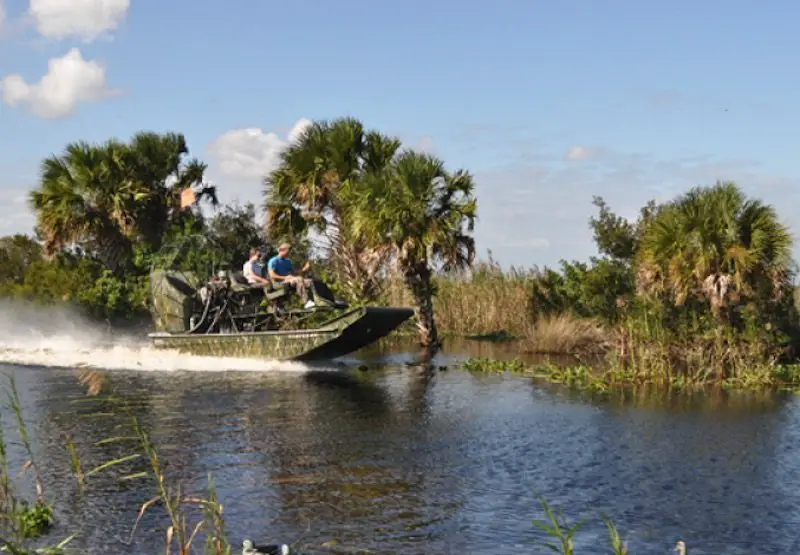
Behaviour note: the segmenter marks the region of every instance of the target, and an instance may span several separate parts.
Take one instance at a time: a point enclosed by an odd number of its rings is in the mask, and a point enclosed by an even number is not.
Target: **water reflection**
[[[376,553],[531,553],[532,519],[542,517],[535,495],[539,492],[574,519],[590,517],[577,542],[580,554],[607,553],[606,532],[598,516],[602,510],[616,520],[634,553],[667,552],[679,536],[687,540],[692,553],[798,553],[791,527],[800,518],[797,468],[800,410],[795,399],[784,395],[719,393],[688,395],[641,389],[601,397],[572,392],[530,380],[441,370],[438,360],[428,364],[314,369],[306,373],[111,372],[102,379],[101,394],[122,399],[150,433],[168,465],[169,477],[181,481],[187,492],[202,492],[209,472],[215,477],[233,543],[245,536],[286,541],[297,538],[316,547],[333,539],[340,553],[366,548]],[[119,475],[141,469],[142,462],[92,477],[82,494],[70,474],[63,434],[76,440],[85,469],[126,452],[130,445],[97,442],[123,432],[127,417],[109,404],[85,402],[89,378],[79,384],[76,372],[28,368],[17,373],[40,459],[64,534],[81,530],[80,545],[89,553],[160,553],[165,515],[157,511],[147,517],[132,544],[126,544],[139,505],[154,494],[146,481],[119,481]]]

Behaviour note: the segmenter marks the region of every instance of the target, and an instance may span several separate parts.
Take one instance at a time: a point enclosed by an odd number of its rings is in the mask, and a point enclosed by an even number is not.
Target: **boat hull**
[[[317,328],[305,330],[290,330],[217,334],[155,333],[149,335],[152,344],[155,348],[175,350],[193,355],[244,358],[311,361],[341,357],[368,345],[389,334],[413,315],[413,309],[405,308],[361,307],[349,311]]]

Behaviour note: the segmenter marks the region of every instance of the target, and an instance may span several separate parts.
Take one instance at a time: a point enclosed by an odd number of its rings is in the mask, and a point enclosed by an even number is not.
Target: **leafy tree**
[[[0,238],[0,283],[8,284],[12,283],[18,285],[24,283],[25,275],[31,264],[42,259],[42,246],[32,238],[22,234],[14,235]]]
[[[627,308],[634,303],[633,295],[635,290],[634,275],[629,266],[621,261],[608,258],[593,258],[590,263],[561,261],[561,272],[546,268],[533,279],[531,296],[529,302],[529,311],[535,321],[539,316],[570,312],[579,317],[597,317],[608,323],[617,323],[624,317]]]
[[[153,250],[157,250],[171,227],[183,225],[186,220],[202,220],[202,215],[199,211],[200,202],[206,201],[214,207],[219,205],[216,187],[208,184],[204,180],[207,165],[194,158],[185,160],[188,150],[185,137],[178,133],[168,133],[140,132],[133,136],[129,148],[133,158],[132,169],[135,173],[135,180],[144,185],[147,192],[145,200],[135,211],[135,220],[137,233]],[[182,209],[180,205],[181,192],[191,186],[195,192],[197,203],[192,209]]]
[[[348,189],[343,197],[348,207],[347,215],[352,223],[351,233],[362,238],[369,247],[390,249],[396,265],[410,290],[417,304],[421,343],[435,348],[439,343],[433,310],[434,289],[432,275],[435,270],[451,271],[464,268],[472,264],[475,252],[475,243],[470,234],[473,230],[477,209],[472,175],[461,169],[452,174],[445,170],[443,162],[436,157],[408,150],[398,155],[389,166],[379,172],[371,173]]]
[[[51,255],[70,244],[77,244],[97,254],[110,268],[117,269],[130,256],[131,244],[125,233],[132,231],[132,214],[137,203],[145,198],[146,192],[139,184],[127,178],[125,163],[127,149],[120,142],[110,141],[101,146],[93,146],[83,142],[74,143],[67,146],[62,157],[51,156],[42,162],[40,187],[30,192],[30,201],[37,218],[37,227],[43,237],[45,253]]]
[[[601,255],[620,261],[632,263],[638,250],[640,241],[647,227],[659,210],[659,206],[651,199],[640,211],[640,215],[637,221],[633,223],[613,213],[601,196],[594,196],[593,203],[599,210],[598,216],[590,218],[590,224],[595,242]]]
[[[126,268],[132,260],[134,243],[143,242],[151,249],[157,249],[169,226],[187,214],[180,210],[180,193],[186,186],[197,186],[199,199],[207,198],[216,206],[216,192],[213,187],[201,185],[205,166],[195,159],[184,165],[182,158],[187,152],[184,136],[177,134],[138,133],[129,145],[113,139],[99,145],[93,145],[82,141],[69,144],[62,155],[48,157],[43,161],[39,186],[30,193],[29,201],[37,217],[37,228],[43,239],[45,253],[50,255],[71,244],[76,244],[103,262],[105,266],[117,273]]]
[[[734,183],[719,182],[711,187],[696,187],[664,206],[648,227],[642,239],[638,258],[637,281],[641,293],[667,297],[677,306],[683,305],[688,299],[707,303],[715,317],[725,319],[730,317],[729,310],[745,302],[755,302],[764,308],[777,301],[790,290],[792,235],[780,221],[773,207],[753,199],[748,199]]]
[[[0,297],[25,300],[43,304],[71,304],[83,310],[87,315],[104,320],[118,322],[137,318],[145,314],[147,285],[145,276],[130,275],[123,277],[116,276],[101,263],[84,254],[64,251],[49,259],[31,254],[26,261],[23,275],[6,274],[0,282]],[[25,246],[22,240],[25,236],[0,237],[0,244],[19,242],[27,249],[33,245],[38,246],[34,241]]]
[[[374,299],[380,292],[380,271],[389,255],[385,249],[367,245],[363,238],[349,232],[349,222],[344,216],[347,207],[342,203],[342,193],[366,179],[370,175],[381,172],[391,161],[400,146],[400,141],[375,131],[367,131],[361,122],[353,118],[341,118],[336,120],[314,122],[291,144],[281,153],[279,166],[265,178],[266,192],[265,206],[270,237],[276,241],[288,239],[294,243],[301,242],[313,234],[318,240],[324,257],[329,260],[331,270],[350,299],[366,301]]]
[[[241,266],[248,257],[250,248],[265,246],[267,241],[263,229],[256,221],[255,205],[249,203],[244,206],[225,206],[208,224],[210,238],[224,250],[231,254],[231,264],[235,267]]]

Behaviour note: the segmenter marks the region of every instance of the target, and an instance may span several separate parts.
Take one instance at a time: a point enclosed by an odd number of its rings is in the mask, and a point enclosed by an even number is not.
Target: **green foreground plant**
[[[573,538],[586,522],[585,518],[576,524],[570,524],[561,512],[556,513],[544,498],[540,496],[540,502],[546,517],[546,521],[533,521],[534,525],[552,539],[549,543],[543,539],[540,543],[552,551],[564,555],[574,555],[575,551]],[[601,515],[609,533],[609,540],[613,555],[628,555],[628,549],[616,526],[607,515]]]
[[[188,555],[194,552],[192,546],[201,530],[206,530],[206,541],[203,551],[204,555],[230,555],[232,551],[226,536],[222,506],[217,497],[213,481],[210,475],[205,497],[184,495],[180,487],[172,484],[166,476],[157,452],[136,418],[125,405],[115,403],[115,412],[130,418],[130,434],[100,440],[96,445],[135,441],[139,448],[136,452],[110,460],[84,472],[77,449],[71,437],[67,435],[65,443],[73,473],[80,489],[84,490],[88,478],[113,468],[145,458],[149,461],[149,469],[131,472],[120,476],[120,481],[152,477],[157,495],[142,505],[132,531],[133,535],[144,513],[157,503],[163,506],[170,520],[165,539],[167,555],[174,552],[180,555]],[[20,441],[27,459],[21,470],[32,473],[34,488],[34,502],[30,503],[22,494],[13,480],[9,462],[8,441],[4,433],[2,413],[0,411],[0,552],[16,555],[48,554],[55,555],[63,553],[76,534],[47,547],[31,548],[29,542],[47,534],[54,524],[52,505],[46,501],[43,481],[30,439],[14,374],[5,376],[9,382],[6,388],[7,407],[14,415]],[[200,509],[201,517],[193,519],[187,507]],[[103,401],[98,396],[92,401]]]
[[[102,407],[103,415],[110,407],[111,413],[123,416],[127,423],[123,425],[124,435],[108,438],[97,443],[104,444],[132,442],[136,448],[133,452],[105,462],[85,473],[81,471],[79,456],[70,441],[67,445],[75,477],[80,487],[84,487],[86,478],[103,471],[145,459],[148,463],[145,469],[133,467],[130,471],[119,476],[119,480],[151,479],[156,495],[141,505],[131,533],[132,540],[141,520],[150,509],[157,505],[163,508],[169,520],[169,525],[165,532],[165,553],[183,555],[194,553],[193,547],[201,531],[206,531],[206,540],[202,552],[206,555],[230,555],[232,551],[226,533],[222,506],[217,497],[213,480],[209,474],[206,496],[188,495],[183,492],[181,486],[172,482],[167,475],[157,450],[129,406],[116,398],[94,397],[93,402],[110,404]],[[201,516],[196,518],[198,511]]]
[[[547,522],[541,521],[533,521],[534,526],[542,530],[548,535],[556,539],[557,543],[547,543],[543,542],[543,545],[555,552],[564,555],[574,555],[574,547],[573,536],[583,525],[585,520],[570,526],[563,515],[557,515],[543,498],[539,499],[547,518]]]
[[[213,481],[209,474],[208,481],[207,497],[189,496],[182,494],[180,485],[173,485],[168,482],[157,452],[146,433],[139,424],[136,418],[132,416],[132,428],[138,437],[140,445],[149,461],[157,492],[157,495],[141,506],[133,532],[138,526],[139,522],[147,510],[155,504],[160,503],[166,511],[171,523],[166,532],[166,554],[170,555],[174,543],[179,555],[189,555],[194,541],[201,529],[205,528],[207,533],[204,554],[211,555],[230,555],[231,549],[225,531],[224,521],[222,517],[223,508],[217,499]],[[202,510],[204,516],[192,525],[191,520],[185,509],[186,506],[196,506]]]
[[[54,545],[31,550],[28,546],[29,541],[39,537],[48,532],[54,523],[52,505],[46,501],[41,474],[30,442],[28,430],[23,415],[22,407],[14,376],[3,375],[9,381],[5,388],[7,407],[14,413],[18,435],[27,459],[22,468],[23,472],[32,471],[35,489],[33,505],[26,499],[13,481],[9,462],[8,441],[3,430],[2,412],[0,412],[0,518],[0,529],[6,539],[0,540],[0,552],[22,555],[33,553],[61,553],[74,536],[70,536]]]

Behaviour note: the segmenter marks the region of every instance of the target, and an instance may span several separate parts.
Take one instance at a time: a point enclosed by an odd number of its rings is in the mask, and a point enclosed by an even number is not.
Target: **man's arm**
[[[257,274],[253,274],[253,276],[254,280],[260,284],[264,284],[265,285],[269,284],[269,280],[266,279]]]

